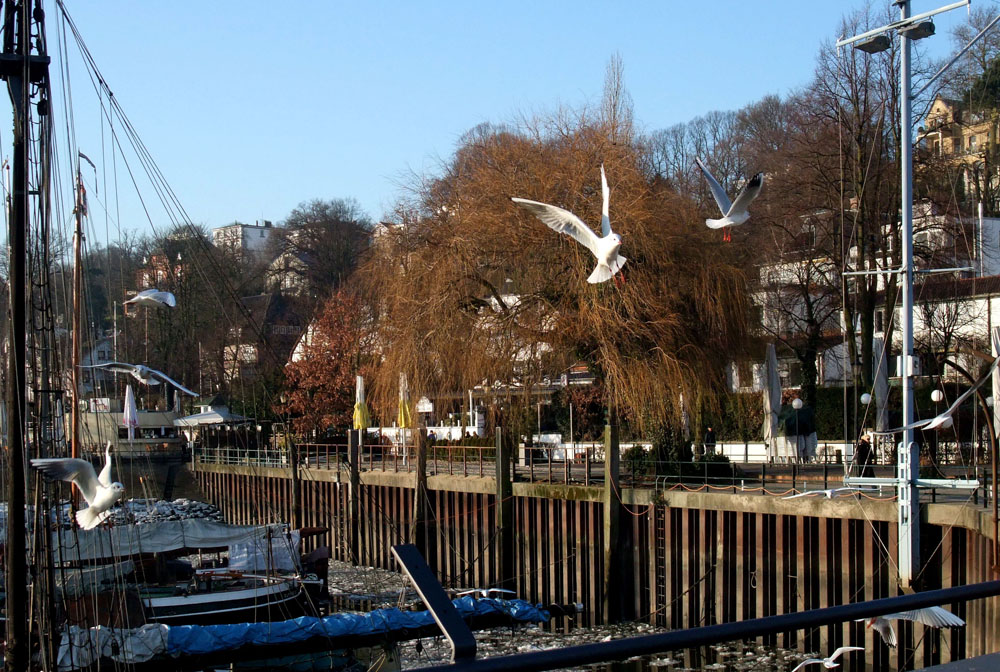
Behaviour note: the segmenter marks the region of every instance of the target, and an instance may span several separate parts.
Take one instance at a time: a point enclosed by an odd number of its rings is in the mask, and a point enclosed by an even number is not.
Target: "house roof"
[[[929,280],[915,287],[916,302],[921,302],[959,298],[986,297],[1000,295],[1000,276],[986,276],[960,279],[948,278]]]

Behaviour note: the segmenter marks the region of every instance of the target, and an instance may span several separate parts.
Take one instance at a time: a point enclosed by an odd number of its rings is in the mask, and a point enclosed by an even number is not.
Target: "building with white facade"
[[[252,225],[235,222],[229,225],[212,229],[213,244],[217,247],[238,254],[242,257],[251,257],[258,260],[263,259],[267,253],[272,235],[275,230],[270,220],[263,220],[263,223],[256,223]]]

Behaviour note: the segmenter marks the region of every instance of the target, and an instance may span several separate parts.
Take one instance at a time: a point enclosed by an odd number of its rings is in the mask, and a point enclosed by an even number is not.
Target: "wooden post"
[[[411,529],[410,541],[416,546],[423,557],[427,558],[427,533],[428,511],[427,476],[427,428],[421,428],[417,431],[416,452],[416,465],[414,495],[413,523]]]
[[[606,622],[617,622],[621,618],[623,593],[621,586],[622,565],[620,549],[618,548],[620,515],[621,508],[619,474],[619,443],[618,426],[611,424],[610,418],[605,427],[604,445],[605,451],[605,481],[603,502],[604,514],[604,575],[603,614]]]
[[[300,488],[299,457],[298,447],[296,441],[289,436],[288,444],[289,448],[289,460],[291,472],[291,486],[290,490],[291,504],[291,525],[293,529],[300,529],[302,526],[302,518]]]
[[[360,513],[360,431],[353,430],[348,432],[349,487],[348,491],[349,503],[348,540],[350,547],[348,551],[352,564],[357,565],[360,561],[360,526],[361,522]]]
[[[514,509],[511,470],[511,460],[512,446],[509,438],[503,435],[502,431],[498,426],[495,438],[495,472],[497,507],[497,543],[496,550],[497,554],[498,586],[508,590],[515,590],[514,543]]]

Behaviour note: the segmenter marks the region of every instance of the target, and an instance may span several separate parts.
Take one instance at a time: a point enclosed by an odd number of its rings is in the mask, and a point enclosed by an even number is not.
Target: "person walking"
[[[872,449],[870,441],[870,435],[866,433],[860,439],[857,444],[854,456],[854,461],[860,477],[869,477],[873,475],[873,470],[870,465],[872,460]]]
[[[706,431],[704,439],[705,453],[708,454],[715,454],[716,444],[716,436],[712,427],[708,427]]]

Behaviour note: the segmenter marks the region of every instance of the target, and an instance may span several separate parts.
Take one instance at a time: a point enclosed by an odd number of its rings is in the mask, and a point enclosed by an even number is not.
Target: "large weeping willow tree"
[[[587,110],[523,122],[514,127],[480,126],[467,134],[440,176],[426,180],[395,225],[380,228],[361,277],[371,309],[375,364],[370,399],[386,419],[396,416],[398,374],[407,372],[412,390],[430,396],[457,395],[478,385],[515,384],[526,390],[546,376],[556,376],[575,362],[584,361],[605,385],[608,406],[640,423],[676,418],[681,393],[689,402],[722,385],[726,363],[739,355],[746,336],[749,307],[740,246],[722,243],[720,234],[708,231],[692,203],[644,174],[642,150],[632,136],[630,113],[619,89],[606,87],[604,106],[591,117]],[[610,215],[614,230],[624,238],[620,253],[629,259],[619,280],[592,286],[585,281],[595,264],[592,255],[576,242],[553,231],[509,200],[513,195],[557,205],[573,212],[599,232],[601,215],[600,165],[604,164],[611,190]]]

